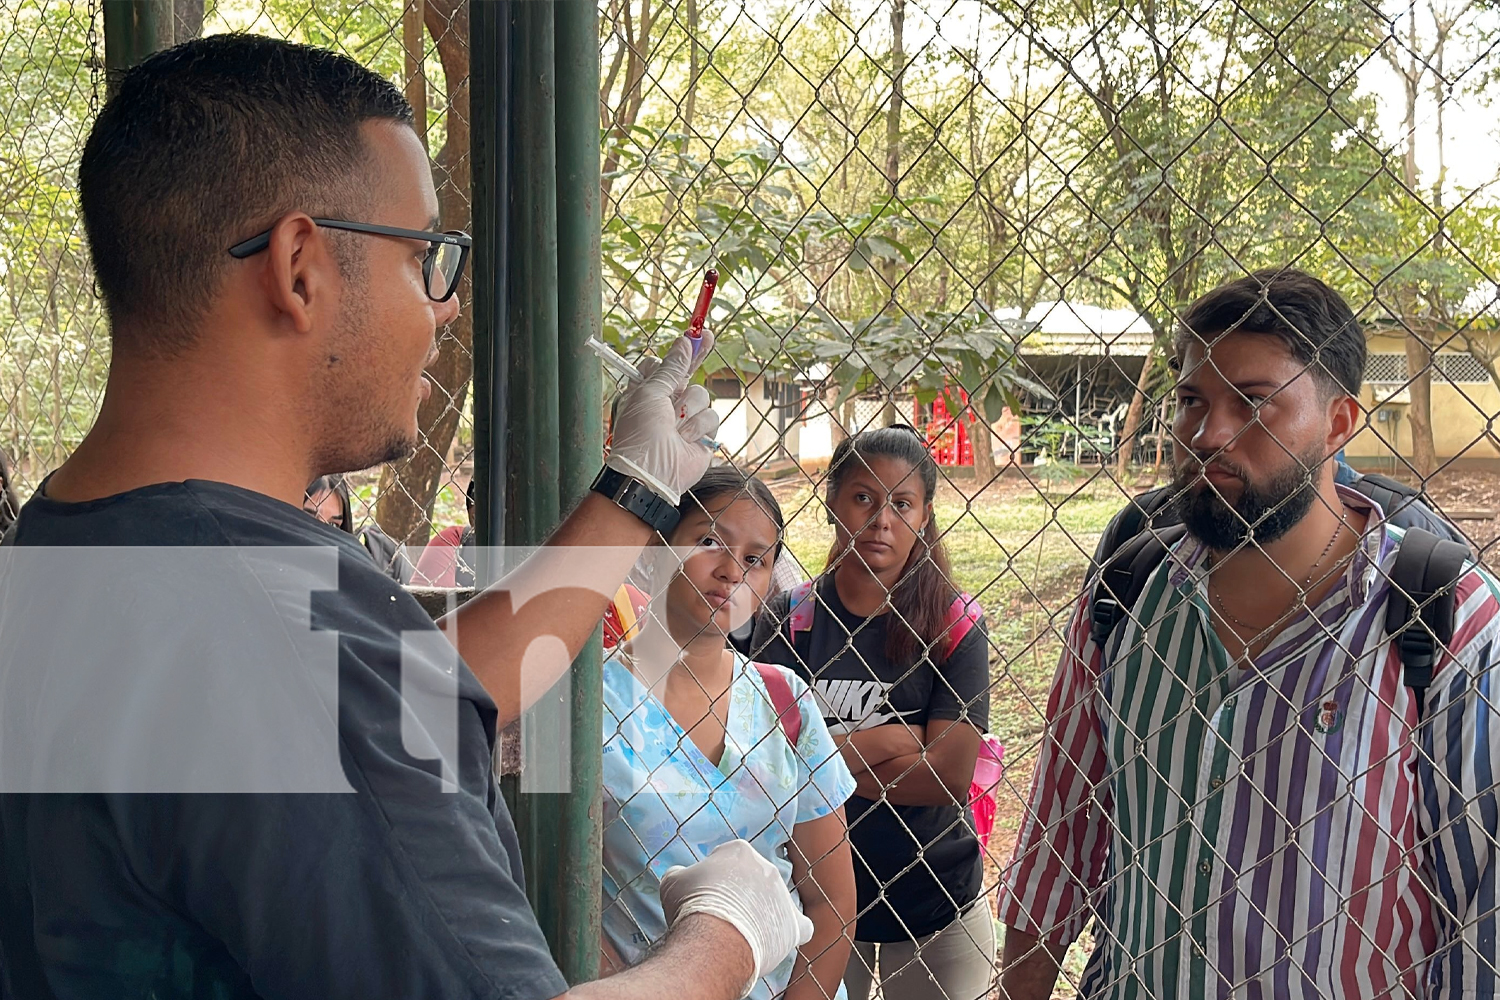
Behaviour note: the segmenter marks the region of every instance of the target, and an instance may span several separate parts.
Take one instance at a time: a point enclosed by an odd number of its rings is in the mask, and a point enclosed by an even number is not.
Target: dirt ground
[[[1428,484],[1427,491],[1435,506],[1469,537],[1487,565],[1492,567],[1500,562],[1500,548],[1494,545],[1500,530],[1500,472],[1462,470],[1440,471]]]

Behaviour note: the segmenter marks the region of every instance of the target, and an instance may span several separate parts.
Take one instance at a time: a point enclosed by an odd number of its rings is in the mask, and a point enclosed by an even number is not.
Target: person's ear
[[[1349,441],[1362,429],[1364,422],[1364,412],[1357,398],[1340,392],[1329,401],[1328,420],[1329,432],[1325,447],[1328,456],[1333,456],[1346,447]]]
[[[305,334],[311,331],[321,313],[330,311],[338,283],[338,265],[321,230],[306,213],[294,212],[280,218],[272,227],[261,276],[262,287],[272,308],[296,333]]]

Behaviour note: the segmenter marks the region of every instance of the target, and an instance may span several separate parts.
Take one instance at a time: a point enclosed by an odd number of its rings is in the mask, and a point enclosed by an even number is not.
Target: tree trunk
[[[1419,295],[1415,285],[1409,284],[1396,295],[1407,330],[1404,340],[1408,366],[1410,404],[1407,415],[1412,439],[1412,465],[1424,480],[1434,472],[1437,464],[1431,413],[1431,350],[1418,332]],[[1426,71],[1417,46],[1416,4],[1408,12],[1409,38],[1409,62],[1404,75],[1406,141],[1403,160],[1403,179],[1408,190],[1415,192],[1419,183],[1415,153],[1417,121],[1417,100],[1422,77]]]
[[[1431,373],[1432,351],[1416,332],[1409,332],[1404,339],[1408,370],[1410,403],[1407,416],[1412,440],[1412,465],[1424,481],[1434,473],[1437,467],[1437,461],[1431,416]]]
[[[891,0],[890,23],[892,38],[890,75],[891,79],[891,93],[886,116],[886,148],[885,171],[889,195],[893,202],[898,194],[901,157],[901,121],[904,96],[904,74],[906,66],[906,54],[904,48],[904,28],[905,0]],[[902,270],[898,262],[892,261],[880,269],[888,287],[887,311],[894,312],[896,293]]]
[[[50,374],[51,399],[50,403],[52,432],[49,448],[48,469],[55,469],[67,455],[63,440],[63,406],[62,359],[64,338],[62,333],[57,293],[59,277],[58,268],[53,268],[50,275],[47,299],[48,313],[52,328],[53,338]]]
[[[1143,363],[1141,372],[1136,382],[1135,388],[1117,446],[1116,467],[1115,471],[1117,479],[1123,481],[1127,474],[1134,447],[1136,436],[1142,421],[1152,367],[1159,347],[1153,342]]]
[[[171,19],[174,44],[197,38],[201,34],[205,11],[205,0],[172,0],[173,15]]]
[[[703,49],[698,40],[699,22],[699,14],[697,0],[686,0],[686,31],[689,37],[689,80],[683,107],[683,132],[691,137],[695,114],[697,89],[702,70]]]
[[[651,9],[651,0],[642,0],[639,20],[634,17],[631,0],[622,0],[621,9],[624,19],[623,44],[627,49],[625,77],[620,98],[608,124],[611,134],[607,142],[607,151],[601,172],[603,204],[607,206],[613,179],[612,174],[618,168],[621,157],[620,148],[636,121],[644,102],[644,82],[651,42],[650,37],[654,21]]]
[[[852,395],[845,402],[843,406],[843,412],[836,424],[841,434],[839,441],[852,436],[857,431],[856,424],[857,417],[856,398]]]
[[[390,465],[382,471],[375,516],[382,529],[396,541],[414,546],[424,543],[430,533],[433,501],[449,470],[445,458],[459,425],[472,375],[473,328],[471,311],[465,307],[457,320],[438,335],[439,357],[427,371],[434,390],[419,409],[418,424],[423,436],[413,457]],[[444,72],[447,101],[447,139],[437,158],[437,191],[444,228],[471,229],[471,201],[469,69],[469,21],[467,0],[424,0],[425,23],[435,40]],[[471,302],[471,268],[465,275],[457,295],[465,305]]]
[[[425,58],[424,0],[407,0],[402,15],[404,62],[404,93],[413,110],[415,128],[425,150],[428,146],[427,123],[427,98],[424,66]]]
[[[831,433],[830,437],[832,446],[836,447],[849,437],[847,426],[841,413],[836,412],[827,405],[830,399],[836,399],[838,390],[836,386],[825,390],[824,399],[825,408],[830,417]],[[846,411],[849,405],[845,403]]]
[[[972,448],[977,485],[981,489],[995,480],[997,473],[993,452],[993,437],[990,427],[980,414],[971,407],[966,410],[966,423],[970,443]]]

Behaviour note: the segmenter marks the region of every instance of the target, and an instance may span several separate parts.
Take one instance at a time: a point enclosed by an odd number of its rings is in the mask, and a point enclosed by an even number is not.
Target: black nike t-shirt
[[[0,551],[0,696],[27,700],[0,740],[0,941],[0,996],[22,1000],[266,1000],[421,997],[545,1000],[567,991],[527,902],[515,831],[492,773],[497,709],[465,664],[440,652],[444,640],[415,601],[374,565],[355,538],[269,497],[222,484],[188,480],[74,505],[34,498],[19,515],[13,546]],[[278,735],[316,732],[326,725],[337,779],[348,791],[275,792],[222,789],[226,781],[298,783],[300,765]],[[297,591],[296,566],[307,552],[326,561],[337,588]],[[111,670],[91,676],[79,653],[100,637],[113,652]],[[203,718],[223,737],[174,752],[162,728],[180,725],[187,739],[200,739]],[[119,571],[107,548],[130,545],[132,572]],[[263,695],[301,719],[256,714]],[[60,629],[31,628],[59,608]],[[92,606],[89,622],[72,622],[66,610]],[[312,660],[327,656],[327,683],[318,682]],[[196,547],[201,555],[172,559],[171,547]]]
[[[832,732],[848,732],[901,721],[925,726],[929,720],[966,720],[982,732],[987,728],[989,709],[988,645],[982,624],[970,630],[941,662],[894,663],[885,655],[888,614],[866,619],[851,614],[842,604],[831,574],[814,582],[812,626],[788,642],[786,624],[790,592],[770,599],[758,620],[751,648],[755,659],[794,668],[813,688]],[[982,861],[970,811],[956,805],[904,806],[873,802],[856,794],[846,805],[860,913],[855,937],[865,942],[898,942],[923,937],[947,926],[982,890]]]

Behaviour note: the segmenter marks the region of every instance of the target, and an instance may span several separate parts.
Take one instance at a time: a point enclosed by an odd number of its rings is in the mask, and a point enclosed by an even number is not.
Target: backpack
[[[1461,535],[1427,506],[1418,490],[1379,475],[1361,476],[1350,487],[1380,504],[1383,511],[1400,511],[1405,517],[1387,516],[1387,520],[1406,529],[1391,573],[1392,589],[1385,622],[1386,633],[1397,638],[1405,685],[1411,690],[1420,717],[1438,653],[1452,640],[1456,607],[1456,585],[1471,554]],[[1102,651],[1140,597],[1151,574],[1187,531],[1169,507],[1170,488],[1158,488],[1133,499],[1108,525],[1093,559],[1093,587],[1090,605],[1090,635]],[[1447,530],[1433,531],[1426,522]]]
[[[773,665],[761,663],[754,664],[766,688],[784,735],[789,745],[795,749],[801,732],[802,718],[789,682],[781,669]]]

